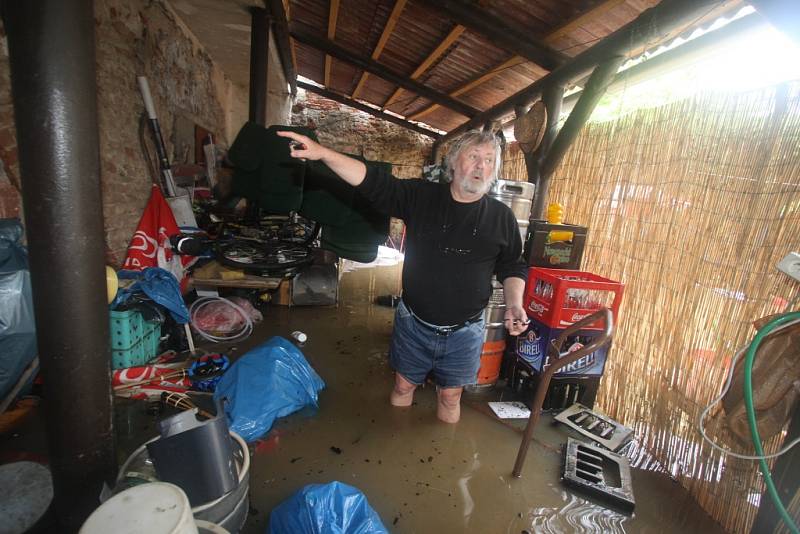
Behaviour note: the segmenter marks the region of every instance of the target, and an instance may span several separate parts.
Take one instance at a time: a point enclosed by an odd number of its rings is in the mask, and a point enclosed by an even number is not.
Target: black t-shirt
[[[379,211],[404,220],[407,229],[405,261],[403,271],[403,300],[418,317],[427,322],[438,325],[458,324],[480,313],[486,306],[491,295],[491,275],[496,274],[499,282],[510,276],[527,279],[527,267],[521,258],[522,246],[518,224],[510,208],[494,198],[486,196],[475,202],[463,203],[455,201],[452,197],[449,184],[440,184],[419,180],[401,180],[392,176],[383,169],[367,164],[367,176],[358,189]]]

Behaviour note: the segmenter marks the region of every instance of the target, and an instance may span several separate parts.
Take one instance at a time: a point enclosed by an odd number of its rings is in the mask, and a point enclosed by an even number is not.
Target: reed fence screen
[[[800,285],[776,270],[776,263],[790,251],[800,250],[800,82],[744,93],[704,94],[657,108],[638,110],[610,122],[588,123],[566,156],[552,180],[549,201],[565,205],[565,222],[589,227],[583,268],[627,284],[614,340],[597,401],[599,409],[636,430],[638,447],[631,452],[632,462],[640,467],[664,470],[677,479],[718,522],[731,532],[749,532],[763,487],[757,463],[722,455],[703,441],[696,426],[700,412],[720,390],[735,350],[752,339],[754,319],[787,309],[800,292]],[[504,155],[504,178],[526,181],[525,165],[518,147],[510,145]],[[752,454],[752,449],[735,441],[722,424],[711,424],[711,436],[727,447]],[[783,438],[779,436],[764,445],[767,452],[777,451]],[[797,518],[799,499],[795,498],[789,511]]]

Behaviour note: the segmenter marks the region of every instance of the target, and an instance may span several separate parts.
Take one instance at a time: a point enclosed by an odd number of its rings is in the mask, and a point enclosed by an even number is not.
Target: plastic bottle
[[[304,333],[300,331],[296,331],[292,332],[291,337],[300,344],[301,344],[305,343],[307,339],[307,335]]]

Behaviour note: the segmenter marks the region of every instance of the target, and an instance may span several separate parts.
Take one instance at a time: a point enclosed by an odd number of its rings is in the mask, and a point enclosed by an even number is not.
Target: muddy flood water
[[[391,533],[536,533],[607,532],[611,533],[670,532],[714,534],[722,531],[676,482],[657,472],[633,470],[636,510],[632,517],[599,504],[565,487],[561,482],[562,448],[569,436],[580,437],[564,427],[552,425],[551,415],[541,417],[520,479],[510,476],[525,422],[502,422],[486,410],[486,393],[464,396],[461,421],[454,425],[438,422],[435,413],[435,389],[430,386],[418,390],[411,408],[391,408],[388,398],[393,379],[387,355],[394,309],[373,304],[375,296],[397,293],[399,282],[399,265],[352,271],[342,275],[337,307],[266,307],[263,322],[249,339],[235,345],[204,347],[236,357],[274,335],[288,336],[297,329],[309,335],[301,351],[327,384],[320,394],[318,410],[308,408],[277,421],[269,433],[251,445],[250,511],[243,533],[266,533],[270,510],[307,484],[340,481],[360,489]],[[116,403],[115,427],[119,459],[157,433],[155,416],[147,416],[139,404],[121,401]],[[42,442],[28,438],[44,431],[34,418],[12,436],[3,437],[0,450],[41,451]],[[504,390],[488,394],[508,400]]]
[[[286,336],[298,328],[309,335],[302,352],[328,385],[320,394],[319,410],[307,409],[278,421],[269,434],[255,445],[251,474],[251,514],[243,532],[264,533],[270,509],[307,484],[337,480],[359,488],[392,533],[646,532],[722,532],[677,483],[656,472],[633,471],[636,511],[631,517],[587,500],[561,484],[562,447],[570,431],[550,424],[550,417],[542,417],[520,479],[510,476],[522,432],[485,413],[485,400],[479,395],[465,396],[461,421],[453,426],[439,422],[435,415],[435,389],[429,386],[417,391],[413,407],[401,409],[391,407],[387,401],[393,377],[386,358],[394,310],[373,304],[375,297],[397,291],[399,266],[359,270],[342,275],[338,306],[326,308],[269,308],[264,324],[240,350],[273,334]]]

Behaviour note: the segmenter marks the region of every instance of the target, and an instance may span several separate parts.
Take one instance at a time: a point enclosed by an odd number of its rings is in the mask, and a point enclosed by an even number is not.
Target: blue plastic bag
[[[375,511],[370,507],[365,496],[358,489],[337,481],[326,484],[312,484],[306,486],[271,511],[267,534],[389,534]]]
[[[268,432],[276,418],[286,416],[308,405],[317,406],[318,392],[325,387],[325,383],[310,366],[301,351],[289,341],[281,337],[274,337],[244,355],[231,366],[218,383],[214,394],[214,398],[227,398],[226,411],[231,428],[249,443]]]
[[[168,310],[177,323],[184,324],[190,322],[190,315],[182,296],[178,281],[172,273],[157,267],[147,267],[143,271],[121,270],[117,274],[120,279],[132,279],[137,281],[128,288],[120,289],[111,305],[111,309],[115,309],[120,305],[124,303],[135,293],[140,291],[144,293],[155,302]]]

